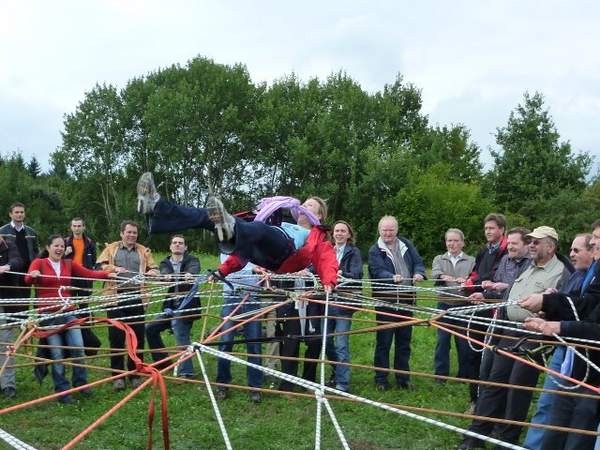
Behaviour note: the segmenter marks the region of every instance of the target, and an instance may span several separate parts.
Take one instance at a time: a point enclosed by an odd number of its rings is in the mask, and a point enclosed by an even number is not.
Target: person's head
[[[594,247],[591,243],[592,235],[588,233],[578,234],[572,242],[569,255],[572,263],[576,270],[587,270],[593,262],[594,256],[593,251]]]
[[[507,236],[507,251],[508,257],[512,259],[516,258],[520,258],[526,256],[529,250],[528,249],[529,239],[527,235],[530,233],[530,230],[522,227],[515,227],[508,231]]]
[[[396,241],[398,233],[398,224],[397,220],[394,216],[386,215],[381,218],[378,225],[378,231],[380,237],[386,245],[393,245]]]
[[[485,217],[484,222],[484,231],[487,243],[495,243],[499,241],[503,235],[506,229],[506,219],[503,214],[495,213],[490,213]]]
[[[64,254],[65,248],[65,242],[63,237],[59,234],[52,234],[47,240],[45,244],[44,250],[40,256],[49,258],[53,261],[60,261]]]
[[[354,232],[350,224],[343,220],[339,220],[335,222],[333,229],[333,235],[334,243],[339,246],[344,245],[348,243],[354,244]]]
[[[600,218],[592,224],[592,238],[590,243],[593,247],[593,256],[595,260],[600,260]]]
[[[175,235],[171,237],[170,246],[171,256],[180,256],[184,255],[187,250],[187,246],[183,235]]]
[[[124,245],[128,247],[132,247],[136,244],[138,235],[138,226],[136,222],[126,220],[121,223],[120,228],[120,236]]]
[[[81,237],[85,231],[85,222],[82,218],[76,217],[71,220],[71,223],[70,228],[74,236],[79,237]]]
[[[451,255],[455,256],[459,255],[462,251],[465,245],[464,238],[464,233],[460,229],[456,228],[451,228],[446,231],[445,236],[445,241],[447,250]]]
[[[304,207],[318,218],[321,223],[325,221],[327,217],[327,207],[326,202],[321,198],[316,196],[312,196],[307,198],[303,204]],[[308,228],[312,226],[304,214],[299,214],[297,221],[298,225]]]
[[[554,228],[547,226],[541,226],[534,229],[532,232],[527,235],[530,239],[529,246],[529,254],[537,265],[542,265],[548,262],[556,253],[558,245],[558,234]]]
[[[25,207],[23,203],[15,202],[10,205],[9,210],[9,216],[14,223],[18,225],[23,223],[25,219]]]

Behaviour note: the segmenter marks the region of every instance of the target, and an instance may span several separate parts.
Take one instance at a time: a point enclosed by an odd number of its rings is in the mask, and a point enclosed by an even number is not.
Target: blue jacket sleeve
[[[368,266],[370,278],[375,279],[391,279],[395,274],[389,270],[389,266],[386,262],[387,257],[381,251],[377,245],[373,245],[370,249],[368,255]]]
[[[412,269],[413,275],[418,274],[422,275],[426,280],[426,273],[425,266],[423,260],[418,251],[414,245],[409,239],[404,240],[404,241],[408,248],[409,253],[412,261]]]
[[[348,256],[348,262],[342,270],[342,275],[347,278],[358,279],[363,279],[363,268],[362,259],[360,251],[356,246],[352,246],[351,250]]]

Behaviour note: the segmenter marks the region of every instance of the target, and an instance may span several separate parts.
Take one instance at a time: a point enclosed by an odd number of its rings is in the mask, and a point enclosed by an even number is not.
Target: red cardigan
[[[322,226],[313,226],[311,229],[305,245],[289,256],[274,272],[280,274],[297,272],[306,268],[312,264],[316,272],[320,276],[322,285],[336,286],[337,280],[338,264],[335,251],[331,243],[326,240],[326,232]],[[240,270],[245,265],[234,252],[219,267],[219,271],[225,276]]]
[[[60,310],[63,306],[55,299],[44,302],[42,298],[60,297],[58,292],[61,287],[67,287],[71,286],[71,276],[99,279],[103,279],[108,278],[109,272],[101,271],[95,271],[88,269],[73,261],[63,259],[60,261],[61,269],[60,277],[56,277],[56,274],[48,258],[38,258],[33,260],[25,277],[25,283],[29,284],[33,284],[42,289],[36,289],[36,295],[40,300],[36,306],[38,311],[51,312]],[[28,274],[35,270],[39,270],[43,277],[33,278]],[[70,297],[71,295],[69,288],[62,291],[62,297]],[[76,305],[70,305],[64,310],[71,310],[76,309]]]

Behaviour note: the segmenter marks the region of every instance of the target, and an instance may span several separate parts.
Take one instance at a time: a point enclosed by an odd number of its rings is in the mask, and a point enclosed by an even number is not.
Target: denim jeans
[[[540,424],[548,424],[551,407],[557,396],[556,394],[544,392],[539,397],[536,411],[531,420],[531,423]],[[531,450],[540,450],[541,448],[545,429],[529,427],[523,446]],[[566,352],[565,347],[561,346],[557,346],[549,364],[549,368],[559,372]],[[543,389],[561,389],[554,383],[552,375],[546,373]],[[563,380],[557,380],[562,384],[568,383]]]
[[[434,364],[435,374],[447,376],[450,374],[450,350],[452,337],[453,335],[445,331],[437,329],[437,340],[435,349]],[[470,349],[467,340],[455,335],[454,340],[456,346],[458,357],[458,372],[457,376],[461,378],[469,378],[472,372],[469,368],[470,364]],[[453,306],[445,303],[438,303],[438,309],[446,311]],[[461,323],[443,317],[439,322],[450,324],[455,324],[460,325]]]
[[[250,262],[270,270],[275,270],[279,268],[285,259],[293,253],[295,249],[293,241],[282,229],[260,222],[248,222],[236,218],[234,240],[230,243],[220,243],[221,250],[225,253],[234,254],[246,262]],[[151,232],[158,233],[174,232],[194,228],[199,228],[214,231],[214,225],[209,219],[208,210],[204,208],[193,208],[176,205],[160,199],[156,205],[150,220],[150,226]]]
[[[208,210],[204,208],[197,208],[180,206],[169,202],[161,198],[155,206],[153,213],[150,217],[150,231],[153,233],[164,233],[180,231],[195,228],[199,228],[214,231],[214,224],[208,219]]]
[[[549,424],[559,426],[584,429],[584,430],[597,431],[599,416],[598,414],[599,402],[598,398],[584,398],[560,395],[556,395],[550,411]],[[543,435],[542,450],[574,450],[591,449],[595,446],[596,437],[575,433],[569,433],[552,430],[546,430]],[[586,388],[576,388],[573,392],[589,394],[596,394]]]
[[[401,327],[386,329],[377,331],[376,336],[376,342],[374,358],[374,367],[390,368],[389,355],[392,344],[395,338],[395,347],[393,368],[399,370],[410,371],[409,363],[411,352],[412,326],[401,326]],[[375,383],[387,385],[388,372],[384,371],[375,371]],[[400,314],[406,316],[412,316],[412,312],[404,310],[398,310],[382,307],[377,307],[376,311],[388,312],[394,314]],[[376,314],[376,318],[377,322],[403,322],[408,319],[397,318]],[[395,373],[396,383],[408,383],[410,378],[408,374],[403,374]]]
[[[164,348],[165,346],[161,337],[161,333],[166,330],[171,329],[174,335],[177,347],[185,347],[191,344],[190,338],[193,320],[185,319],[179,319],[175,316],[172,320],[163,320],[147,323],[145,327],[145,332],[148,343],[150,349]],[[194,372],[192,359],[191,357],[177,366],[177,376],[193,376]],[[169,356],[166,353],[158,351],[151,353],[153,361],[156,362]],[[157,319],[164,319],[168,316],[162,315]],[[161,366],[164,367],[171,363],[167,362]]]
[[[349,339],[349,335],[342,335],[327,338],[326,349],[328,359],[338,362],[350,363]],[[329,311],[329,316],[340,317],[347,317],[347,319],[343,318],[328,318],[328,333],[340,333],[350,331],[352,323],[351,318],[354,312],[348,309],[335,306],[330,306]],[[336,364],[334,367],[336,389],[348,391],[350,380],[350,367]]]
[[[66,350],[58,346],[66,346],[70,347],[68,350],[73,363],[81,364],[84,361],[77,359],[84,356],[82,333],[78,326],[68,328],[61,332],[50,335],[47,339],[52,360],[59,360],[65,358]],[[68,390],[71,386],[65,376],[65,367],[63,363],[56,362],[52,364],[52,375],[55,391],[60,392]],[[73,366],[72,371],[72,385],[76,387],[87,384],[87,369],[83,367]],[[44,326],[54,325],[59,326],[77,318],[73,315],[67,315],[50,319],[43,322]]]
[[[262,337],[262,329],[261,322],[257,321],[251,321],[243,325],[243,330],[237,329],[223,334],[219,340],[224,343],[219,345],[219,350],[225,352],[230,352],[233,348],[233,343],[229,342],[242,333],[245,339],[251,340]],[[231,362],[225,359],[219,358],[217,364],[217,375],[216,382],[221,383],[230,384],[232,380],[231,369]],[[234,295],[224,292],[224,304],[221,311],[221,317],[224,318],[230,314],[241,300],[245,294]],[[261,352],[261,342],[246,343],[247,353],[254,355],[248,357],[248,362],[258,365],[262,365]],[[259,370],[253,368],[247,367],[247,380],[248,386],[260,388],[263,383],[263,373]],[[240,314],[252,311],[258,309],[260,305],[248,305],[244,304],[237,310],[236,314]],[[235,326],[237,322],[229,320],[221,327],[221,331],[226,331]],[[256,301],[255,297],[250,297],[247,301],[252,302]]]

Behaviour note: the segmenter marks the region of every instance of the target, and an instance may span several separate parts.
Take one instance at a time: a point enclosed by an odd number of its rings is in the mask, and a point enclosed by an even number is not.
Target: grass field
[[[314,449],[316,403],[313,399],[264,394],[263,402],[257,405],[250,403],[246,391],[233,390],[229,398],[219,404],[234,449]],[[453,449],[460,440],[460,436],[429,425],[366,405],[333,400],[332,405],[351,448],[364,450],[389,449]],[[0,416],[0,427],[38,449],[59,449],[122,398],[125,394],[113,392],[108,382],[94,389],[94,397],[80,400],[76,405],[62,405],[54,400]],[[168,383],[170,432],[172,449],[221,449],[225,447],[204,385]],[[352,393],[377,401],[460,412],[468,406],[467,385],[451,382],[441,385],[428,378],[413,377],[414,391],[393,389],[384,393],[375,390],[372,370],[352,369]],[[143,449],[146,445],[149,390],[146,389],[95,430],[75,448],[83,449]],[[435,330],[428,327],[414,327],[411,366],[412,371],[432,372]],[[47,377],[42,386],[37,384],[29,367],[18,369],[18,396],[16,402],[0,398],[0,408],[53,393],[51,377]],[[350,342],[352,363],[372,365],[375,334],[352,335]],[[328,416],[324,411],[322,430],[322,449],[342,448]],[[234,383],[246,384],[245,368],[233,365]],[[162,448],[158,409],[154,429],[154,448]],[[206,354],[205,359],[212,381],[216,374],[216,360]],[[468,421],[440,416],[431,416],[461,427],[468,427]],[[216,266],[216,257],[203,256],[203,268]],[[90,370],[89,379],[94,380],[106,377],[108,373]],[[108,367],[108,358],[99,358],[91,363]],[[196,321],[193,338],[199,338],[201,322]],[[456,358],[453,348],[451,375],[456,373]],[[175,345],[172,336],[166,333],[165,345]],[[106,329],[100,329],[98,333],[107,346]],[[235,351],[245,351],[245,347],[237,347]],[[25,358],[18,358],[18,363],[26,362]],[[354,317],[369,317],[363,313]],[[195,360],[195,368],[199,375],[199,368]],[[364,326],[354,323],[353,328]]]

